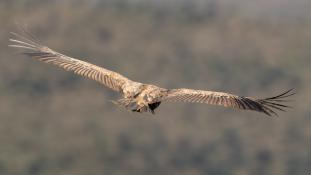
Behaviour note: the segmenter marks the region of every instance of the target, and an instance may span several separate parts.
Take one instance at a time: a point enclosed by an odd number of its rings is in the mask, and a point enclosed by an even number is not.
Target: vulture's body
[[[27,31],[23,30],[23,34],[11,33],[17,38],[9,40],[15,44],[9,45],[11,47],[20,48],[26,50],[22,53],[35,59],[46,63],[53,64],[66,70],[74,72],[76,74],[90,78],[108,87],[109,88],[122,94],[122,98],[113,102],[116,104],[134,112],[149,112],[154,113],[154,111],[161,103],[166,101],[175,102],[193,102],[217,105],[222,105],[222,106],[255,111],[262,112],[268,115],[272,114],[277,115],[277,113],[273,110],[279,110],[284,111],[283,108],[289,107],[280,103],[286,102],[285,98],[294,94],[290,90],[274,97],[262,99],[257,99],[249,97],[242,97],[227,93],[220,92],[186,89],[167,89],[158,87],[154,85],[145,84],[133,81],[117,73],[95,65],[73,58],[64,55],[54,51],[51,49],[41,44],[28,33]]]

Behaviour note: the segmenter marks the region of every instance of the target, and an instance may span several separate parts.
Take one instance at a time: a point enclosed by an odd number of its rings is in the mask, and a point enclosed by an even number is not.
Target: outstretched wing
[[[57,52],[45,46],[40,44],[32,35],[28,33],[24,29],[23,34],[19,34],[11,32],[14,38],[9,40],[13,43],[9,46],[11,47],[25,49],[22,53],[35,59],[43,62],[55,65],[64,69],[68,71],[71,71],[77,74],[94,80],[116,91],[122,92],[122,87],[126,82],[131,81],[125,77],[117,73],[103,68],[80,60],[73,58],[67,56]]]
[[[292,92],[292,89],[285,92],[279,95],[273,97],[261,99],[257,99],[250,97],[244,97],[233,95],[228,93],[208,91],[197,90],[187,89],[173,89],[168,91],[167,95],[161,101],[182,102],[193,102],[210,104],[215,105],[220,105],[225,107],[229,107],[246,110],[251,110],[255,111],[262,112],[270,116],[272,115],[278,115],[274,110],[286,111],[283,109],[290,107],[280,103],[288,101],[283,98],[296,94]]]

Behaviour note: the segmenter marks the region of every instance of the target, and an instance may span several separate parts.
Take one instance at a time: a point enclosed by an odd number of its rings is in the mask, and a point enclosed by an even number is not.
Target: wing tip
[[[296,93],[294,88],[287,90],[278,95],[271,97],[258,100],[256,101],[261,104],[262,108],[263,109],[258,112],[262,112],[268,115],[269,116],[274,116],[278,117],[279,116],[277,112],[276,111],[288,112],[284,109],[289,108],[293,108],[292,106],[284,105],[284,103],[291,101],[284,98],[290,97],[296,94],[298,94]]]
[[[8,47],[20,48],[34,50],[38,50],[43,47],[43,46],[39,40],[30,32],[28,30],[26,26],[27,25],[24,25],[16,24],[18,32],[10,32],[8,33],[12,36],[9,39],[9,41],[13,44],[9,44]]]

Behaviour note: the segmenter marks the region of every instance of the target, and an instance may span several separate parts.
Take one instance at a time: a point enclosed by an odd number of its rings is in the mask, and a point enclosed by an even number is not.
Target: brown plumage
[[[118,105],[135,112],[144,112],[148,111],[154,114],[154,110],[163,102],[190,102],[203,103],[215,105],[219,105],[238,109],[258,111],[270,115],[278,115],[274,110],[284,111],[284,108],[290,107],[281,103],[288,101],[285,98],[293,95],[292,90],[289,90],[279,95],[270,98],[258,99],[250,97],[243,97],[221,92],[206,91],[189,89],[168,89],[162,88],[152,85],[139,83],[131,80],[117,73],[95,65],[73,58],[66,56],[51,49],[41,44],[30,34],[26,30],[22,29],[22,34],[11,33],[16,39],[9,39],[13,44],[8,46],[12,47],[24,49],[22,53],[35,59],[47,63],[52,64],[79,75],[87,77],[96,81],[106,86],[111,89],[119,92],[122,94],[123,98],[113,102]]]

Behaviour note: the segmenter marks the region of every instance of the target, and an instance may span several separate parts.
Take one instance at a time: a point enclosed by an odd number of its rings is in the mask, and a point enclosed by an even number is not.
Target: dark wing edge
[[[22,54],[29,56],[35,59],[46,63],[55,65],[64,69],[67,71],[71,71],[77,74],[94,80],[116,91],[122,92],[122,85],[128,81],[132,81],[127,78],[117,73],[103,68],[80,60],[73,58],[67,56],[57,52],[43,45],[30,33],[26,29],[21,28],[21,34],[11,32],[12,38],[8,40],[13,43],[8,46],[15,48],[23,49]]]
[[[286,112],[285,108],[291,108],[290,106],[282,104],[286,102],[290,102],[286,98],[296,94],[292,89],[286,91],[278,95],[272,97],[260,99],[256,99],[251,97],[247,97],[237,96],[232,94],[220,92],[207,91],[187,89],[171,89],[167,94],[161,101],[178,102],[188,102],[203,103],[215,105],[220,105],[222,106],[245,110],[250,110],[254,111],[261,112],[269,116],[278,116],[277,111],[281,111]]]

